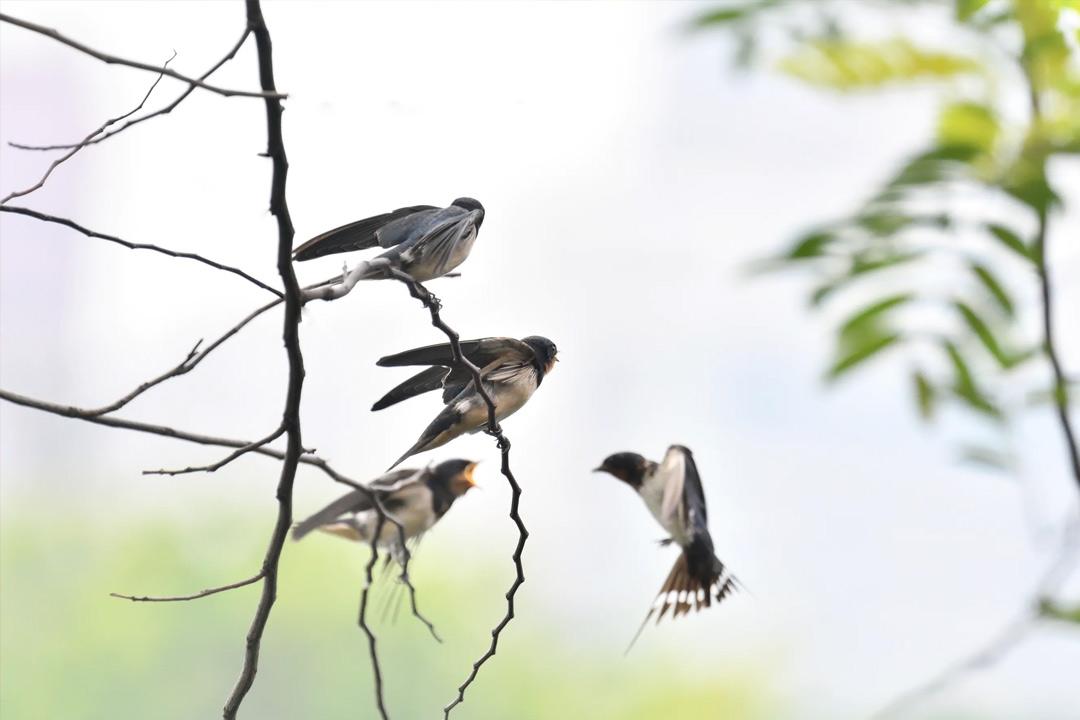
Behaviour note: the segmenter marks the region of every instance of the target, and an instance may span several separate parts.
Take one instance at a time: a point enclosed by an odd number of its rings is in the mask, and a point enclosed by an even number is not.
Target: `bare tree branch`
[[[169,69],[137,61],[122,58],[93,49],[63,35],[54,29],[49,28],[2,13],[0,13],[0,22],[6,22],[47,37],[108,64],[116,64],[150,72],[159,73],[188,84],[226,97],[238,96],[247,97],[257,97],[267,99],[283,99],[288,96],[276,92],[258,91],[247,91],[228,89],[209,84],[202,80],[189,77]]]
[[[272,162],[270,210],[276,219],[278,228],[277,265],[285,292],[283,339],[289,364],[288,385],[281,424],[286,430],[286,450],[277,489],[278,515],[267,549],[262,569],[264,578],[261,597],[247,637],[245,657],[240,676],[224,707],[223,716],[226,720],[234,720],[244,698],[254,683],[262,638],[276,595],[279,561],[292,521],[292,496],[298,463],[303,452],[300,419],[300,404],[305,371],[299,336],[302,306],[301,292],[293,267],[291,252],[295,233],[286,199],[288,164],[282,133],[283,107],[275,86],[271,37],[264,20],[259,0],[246,0],[247,20],[256,42],[261,87],[266,95],[267,153]]]
[[[10,193],[0,201],[0,205],[4,205],[11,199],[27,195],[43,187],[55,169],[79,152],[86,145],[89,140],[105,131],[114,124],[126,119],[140,110],[144,105],[161,80],[169,62],[176,57],[175,51],[162,67],[162,74],[159,74],[136,107],[124,114],[110,119],[94,130],[67,153],[53,161],[39,180],[33,185],[23,190]]]
[[[196,89],[196,85],[189,85],[187,89],[171,103],[163,108],[126,122],[119,127],[79,143],[46,145],[36,145],[8,142],[9,146],[18,149],[34,151],[42,151],[63,150],[98,144],[132,127],[155,117],[169,114]],[[227,62],[233,59],[250,34],[250,29],[246,28],[239,39],[228,53],[205,73],[198,78],[203,82]]]
[[[253,584],[263,579],[262,572],[243,580],[222,586],[206,589],[194,594],[182,596],[136,596],[117,593],[110,593],[111,597],[129,600],[135,602],[172,602],[191,601],[219,593]]]
[[[370,590],[373,583],[373,569],[378,559],[378,553],[377,542],[381,534],[384,522],[388,516],[377,496],[373,496],[375,507],[377,511],[377,519],[374,533],[370,544],[371,550],[371,555],[365,567],[365,584],[362,590],[358,616],[358,624],[368,638],[369,653],[373,671],[375,698],[378,711],[382,720],[389,720],[383,696],[383,682],[376,644],[376,637],[366,621],[366,615]]]
[[[234,274],[279,297],[284,297],[280,291],[258,280],[239,268],[219,263],[194,253],[176,251],[153,244],[131,242],[115,236],[91,230],[68,219],[47,214],[24,207],[10,206],[0,206],[0,211],[32,217],[41,221],[59,224],[74,230],[88,237],[105,240],[133,250],[146,250],[166,255],[170,257],[193,260],[213,268]]]
[[[522,559],[523,550],[529,534],[519,514],[519,507],[522,490],[512,472],[509,461],[510,441],[503,433],[496,417],[496,405],[483,386],[480,369],[465,357],[461,351],[459,335],[441,319],[441,302],[420,283],[398,269],[390,267],[386,269],[388,275],[404,283],[408,288],[411,296],[419,300],[429,311],[432,325],[443,332],[450,342],[453,362],[468,369],[473,378],[474,385],[488,407],[488,424],[486,432],[495,438],[501,454],[501,472],[506,477],[512,493],[509,515],[518,529],[519,537],[512,558],[515,568],[515,579],[506,593],[507,609],[503,617],[493,629],[490,645],[483,655],[473,663],[472,669],[466,679],[459,687],[457,697],[444,708],[444,718],[448,718],[453,708],[464,701],[465,691],[475,680],[481,667],[495,654],[501,633],[514,617],[516,592],[525,581]]]
[[[142,475],[164,475],[173,476],[198,472],[204,472],[213,473],[245,454],[252,452],[272,442],[285,433],[285,426],[281,425],[268,435],[261,439],[237,449],[221,460],[211,464],[202,466],[193,466],[182,469],[172,470],[163,469],[153,470],[144,470]]]

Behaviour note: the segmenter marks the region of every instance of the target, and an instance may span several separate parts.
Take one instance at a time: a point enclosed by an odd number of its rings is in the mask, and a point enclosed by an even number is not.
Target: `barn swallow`
[[[484,208],[478,200],[462,196],[445,208],[423,205],[406,207],[350,223],[323,233],[309,240],[294,250],[294,257],[298,262],[333,254],[377,247],[387,248],[385,252],[366,264],[357,279],[378,279],[384,277],[382,269],[387,266],[394,267],[406,273],[419,283],[443,276],[462,264],[469,255],[485,216]]]
[[[373,405],[372,410],[377,411],[406,399],[441,388],[444,408],[428,426],[414,445],[392,465],[391,469],[412,455],[441,446],[464,433],[474,433],[484,428],[488,421],[488,406],[475,387],[472,375],[466,367],[455,365],[450,344],[440,344],[415,349],[381,358],[376,364],[386,367],[421,365],[431,366],[396,386]],[[496,406],[496,420],[501,421],[518,410],[527,402],[557,361],[557,349],[554,343],[545,337],[531,336],[520,340],[506,337],[493,337],[460,342],[462,355],[479,368],[484,386]]]
[[[454,501],[476,485],[472,477],[477,463],[455,458],[421,469],[402,469],[387,473],[371,482],[369,487],[379,500],[385,511],[402,525],[406,541],[416,539],[433,526],[450,508]],[[293,537],[297,541],[316,529],[355,541],[370,543],[378,525],[378,518],[370,494],[355,490],[332,502],[324,508],[294,526]],[[385,520],[377,542],[399,557],[402,549],[397,525]]]
[[[657,625],[671,607],[673,618],[711,606],[714,597],[719,604],[736,588],[737,581],[716,556],[707,524],[706,502],[699,474],[691,451],[682,445],[671,445],[659,464],[636,453],[622,452],[607,457],[593,472],[606,472],[623,481],[638,493],[653,516],[671,536],[661,544],[676,543],[682,550],[642,624],[642,628],[658,610]]]

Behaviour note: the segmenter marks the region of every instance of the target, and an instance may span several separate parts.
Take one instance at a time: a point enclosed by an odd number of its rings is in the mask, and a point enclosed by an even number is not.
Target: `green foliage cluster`
[[[809,300],[816,309],[840,296],[858,297],[861,305],[838,325],[835,357],[826,375],[837,379],[896,348],[910,348],[912,391],[920,414],[929,420],[947,400],[1000,424],[1017,408],[1006,405],[994,388],[1039,355],[1044,339],[1021,317],[1023,290],[1034,296],[1042,266],[1048,215],[1064,202],[1048,181],[1047,166],[1057,157],[1080,151],[1080,0],[958,0],[954,3],[893,0],[860,4],[862,10],[903,12],[916,5],[947,10],[958,42],[948,49],[926,47],[904,35],[865,40],[866,24],[853,31],[843,24],[851,4],[823,1],[761,0],[728,5],[701,15],[694,23],[698,29],[724,29],[737,39],[739,64],[768,64],[804,84],[843,93],[879,91],[917,83],[941,88],[936,135],[854,213],[806,232],[767,265],[811,269],[818,279]],[[1030,393],[1032,401],[1068,403],[1067,388],[1056,386]],[[976,447],[972,458],[993,465],[1008,464],[999,452]],[[978,208],[1000,208],[1002,217],[972,217],[968,198],[981,198]],[[1027,101],[1021,118],[1011,111],[1019,96]],[[945,279],[945,290],[927,291],[934,277]]]

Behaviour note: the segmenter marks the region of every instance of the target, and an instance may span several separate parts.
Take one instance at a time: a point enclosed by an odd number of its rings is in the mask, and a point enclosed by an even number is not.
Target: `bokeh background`
[[[1049,409],[1025,415],[1010,435],[1022,462],[1011,476],[957,462],[957,440],[982,430],[959,412],[931,429],[918,423],[895,358],[825,393],[819,378],[831,351],[826,319],[804,314],[803,286],[789,277],[749,278],[745,268],[812,222],[846,212],[924,140],[935,121],[935,91],[916,87],[867,100],[822,96],[782,77],[730,73],[724,37],[686,33],[686,22],[705,6],[688,3],[266,3],[274,45],[278,86],[290,93],[283,122],[291,166],[288,195],[299,239],[388,208],[475,195],[489,212],[464,276],[431,284],[462,336],[546,334],[558,343],[562,361],[527,408],[506,423],[529,536],[517,617],[456,715],[468,718],[861,718],[979,644],[1014,614],[1056,551],[1061,522],[1076,501]],[[175,594],[234,580],[257,570],[274,517],[275,462],[250,455],[214,475],[143,477],[140,470],[212,462],[221,451],[78,423],[0,404],[0,713],[4,718],[215,717],[236,676],[257,590],[252,587],[186,604],[128,604],[107,593]],[[102,405],[179,361],[198,337],[214,337],[264,300],[255,288],[200,266],[94,242],[63,228],[0,215],[0,380],[5,389],[76,406]],[[274,241],[262,102],[196,92],[173,113],[81,153],[24,203],[127,239],[203,253],[274,280]],[[406,612],[377,624],[393,717],[432,717],[450,698],[502,612],[515,533],[493,443],[478,435],[421,458],[480,458],[483,491],[468,495],[424,541],[412,567],[421,605],[447,639],[437,646]],[[373,478],[411,442],[438,406],[430,397],[372,416],[367,407],[403,374],[373,366],[379,355],[441,340],[399,284],[368,283],[340,302],[310,305],[301,328],[307,371],[303,409],[304,441],[356,479]],[[279,593],[246,716],[344,718],[373,715],[366,641],[354,623],[366,550],[328,536],[286,546]],[[153,77],[105,65],[4,23],[0,29],[0,191],[31,185],[50,158],[9,148],[7,142],[70,142],[138,103]],[[588,473],[607,453],[632,449],[656,458],[674,441],[693,448],[702,471],[718,553],[750,588],[719,608],[648,631],[628,658],[621,653],[675,557],[639,500],[611,478]],[[193,372],[140,397],[122,416],[234,437],[260,437],[278,422],[286,376],[278,315],[264,316]],[[4,2],[2,9],[123,56],[161,62],[196,76],[226,52],[244,28],[241,3]],[[1080,718],[1080,640],[1075,629],[1042,627],[994,668],[971,675],[917,709],[912,718]],[[1080,245],[1054,244],[1062,352],[1069,368],[1080,366]],[[296,513],[308,513],[341,491],[319,472],[301,468]],[[257,77],[252,45],[214,77],[222,86],[253,87]],[[947,17],[935,7],[912,9],[902,29],[935,38]],[[338,258],[301,266],[302,282],[337,272]],[[1080,216],[1056,217],[1053,236],[1076,240]],[[1053,167],[1056,187],[1078,189],[1077,165]],[[152,98],[164,103],[183,88],[164,80]]]

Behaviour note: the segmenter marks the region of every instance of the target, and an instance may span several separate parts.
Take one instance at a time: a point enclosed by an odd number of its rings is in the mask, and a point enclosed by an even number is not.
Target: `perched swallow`
[[[379,247],[388,249],[369,264],[359,279],[377,279],[383,277],[382,267],[389,265],[404,271],[417,281],[422,282],[443,276],[462,264],[469,255],[485,216],[484,208],[478,200],[462,196],[445,208],[423,205],[406,207],[344,225],[312,238],[293,251],[297,262],[332,254]]]
[[[654,517],[671,536],[661,544],[676,543],[682,550],[642,624],[642,628],[658,610],[657,624],[673,606],[672,618],[711,606],[714,597],[720,603],[735,589],[737,581],[716,556],[707,525],[706,503],[700,477],[691,451],[684,446],[672,445],[668,449],[661,464],[651,461],[636,453],[624,452],[608,456],[594,472],[606,472],[623,481],[638,493]]]
[[[488,421],[488,407],[475,387],[472,375],[467,368],[455,365],[450,344],[440,344],[415,349],[382,358],[376,363],[380,366],[402,366],[425,365],[431,366],[395,387],[373,405],[372,410],[377,411],[409,398],[441,388],[445,407],[428,426],[414,445],[393,464],[391,469],[412,455],[441,446],[464,433],[474,433],[484,428]],[[460,348],[464,357],[480,368],[482,381],[496,408],[496,418],[499,422],[517,411],[527,402],[557,361],[557,349],[554,343],[545,337],[531,336],[520,340],[503,337],[494,337],[460,342]]]
[[[460,459],[454,459],[421,469],[403,469],[387,473],[373,481],[369,486],[376,495],[385,511],[402,525],[406,541],[416,539],[433,526],[450,508],[455,501],[474,486],[473,473],[477,463]],[[355,489],[294,526],[293,539],[298,540],[316,529],[356,541],[371,543],[379,520],[370,495]],[[385,520],[377,541],[380,546],[389,547],[395,555],[401,551],[399,531],[394,523]]]

